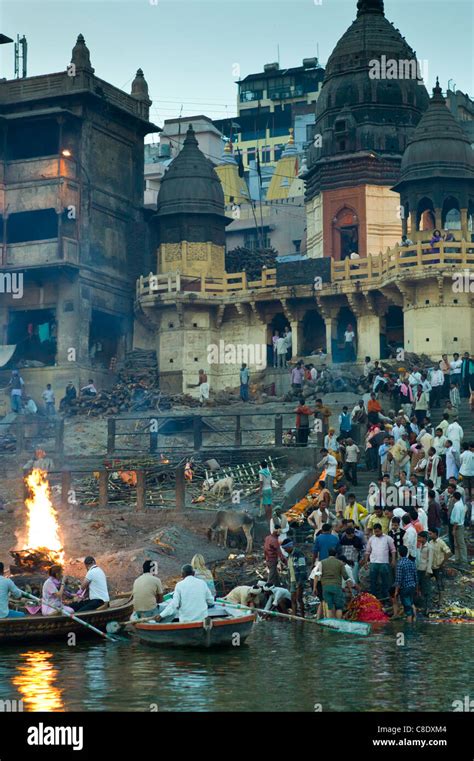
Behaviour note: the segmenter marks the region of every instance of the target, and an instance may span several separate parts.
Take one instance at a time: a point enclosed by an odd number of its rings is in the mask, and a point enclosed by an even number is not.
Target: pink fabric
[[[62,605],[61,601],[56,595],[57,592],[60,586],[60,582],[50,576],[44,583],[42,591],[42,602],[41,611],[42,615],[47,616],[57,614],[59,608],[69,613],[74,613],[73,609],[67,606]]]

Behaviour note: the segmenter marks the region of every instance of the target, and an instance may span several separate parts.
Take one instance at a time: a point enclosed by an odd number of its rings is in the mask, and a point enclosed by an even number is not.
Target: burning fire
[[[167,458],[161,453],[160,456],[160,460],[162,464],[169,464],[170,462],[171,461]]]
[[[41,551],[50,556],[52,561],[60,564],[64,563],[64,554],[59,536],[59,525],[57,519],[57,513],[51,502],[49,485],[46,472],[39,469],[33,469],[31,474],[27,476],[26,481],[31,497],[25,500],[28,513],[27,517],[28,537],[24,548]]]

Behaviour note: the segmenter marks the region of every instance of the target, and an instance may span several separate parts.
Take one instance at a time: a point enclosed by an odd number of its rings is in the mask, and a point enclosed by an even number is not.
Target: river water
[[[126,638],[116,644],[89,640],[72,647],[59,643],[46,646],[5,646],[0,649],[0,699],[23,700],[24,711],[323,711],[453,711],[452,701],[464,699],[472,685],[472,628],[468,625],[419,624],[415,626],[390,624],[374,627],[372,634],[366,637],[335,633],[312,624],[289,624],[285,622],[259,621],[246,645],[221,651],[174,650],[148,647]]]

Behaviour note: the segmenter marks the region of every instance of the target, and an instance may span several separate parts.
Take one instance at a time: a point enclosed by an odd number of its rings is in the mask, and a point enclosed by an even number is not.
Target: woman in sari
[[[42,590],[42,596],[41,613],[43,616],[60,615],[63,610],[69,613],[74,613],[74,609],[63,605],[63,599],[65,588],[65,583],[63,577],[63,568],[59,565],[50,566],[48,579],[44,582]]]

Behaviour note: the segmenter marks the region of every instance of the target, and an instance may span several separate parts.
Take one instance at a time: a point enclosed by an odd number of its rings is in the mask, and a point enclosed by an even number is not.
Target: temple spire
[[[433,93],[433,100],[437,100],[443,102],[444,104],[445,100],[442,94],[442,90],[439,83],[439,77],[437,77],[436,80],[436,84],[432,91]]]
[[[378,13],[384,15],[384,4],[383,0],[358,0],[357,7],[357,15],[358,17],[364,14],[371,13]]]
[[[71,62],[79,69],[83,69],[92,73],[94,72],[94,68],[91,65],[89,48],[86,47],[84,36],[79,34],[75,45],[72,52]]]

